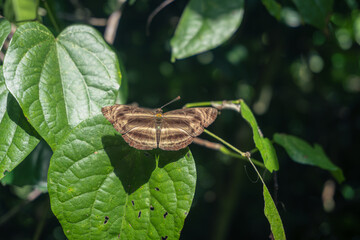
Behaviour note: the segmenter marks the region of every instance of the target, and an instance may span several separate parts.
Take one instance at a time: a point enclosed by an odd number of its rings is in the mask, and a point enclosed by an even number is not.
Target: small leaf
[[[39,141],[38,136],[24,116],[21,109],[16,101],[8,91],[6,88],[3,77],[2,67],[0,66],[0,141],[0,180],[4,177],[6,173],[11,171],[24,160],[27,155],[35,148]]]
[[[314,148],[309,144],[303,140],[294,136],[285,134],[274,134],[274,141],[283,147],[286,151],[292,160],[298,163],[302,164],[306,164],[316,166],[326,170],[330,171],[339,183],[343,182],[345,179],[342,171],[339,167],[332,163],[323,150],[322,147],[316,144],[315,143]]]
[[[265,205],[264,210],[265,215],[268,220],[270,224],[271,230],[273,234],[275,240],[279,239],[280,240],[285,240],[286,238],[285,233],[281,219],[277,209],[273,200],[265,184],[263,184],[263,192]]]
[[[7,87],[19,103],[29,121],[50,146],[54,150],[61,139],[75,126],[85,119],[100,113],[101,107],[114,104],[118,93],[120,78],[121,76],[117,59],[115,54],[104,41],[100,34],[92,28],[80,25],[68,27],[55,39],[51,32],[41,24],[32,22],[22,25],[18,28],[13,37],[4,60],[4,74]]]
[[[21,187],[26,186],[31,186],[31,189],[36,188],[43,192],[47,192],[47,174],[50,160],[52,153],[51,148],[42,140],[30,154],[12,171],[5,176],[1,181],[2,184],[5,185],[9,184]]]
[[[191,0],[186,7],[182,15],[174,36],[171,40],[172,54],[172,60],[185,58],[214,48],[222,44],[230,38],[238,28],[243,18],[244,6],[244,0],[239,0],[235,1],[231,0],[209,0],[205,1],[201,0]]]
[[[5,19],[0,19],[0,50],[1,50],[5,41],[7,37],[10,33],[11,31],[11,27],[10,22]]]
[[[86,120],[73,129],[55,151],[50,163],[48,185],[52,210],[60,222],[66,235],[70,239],[178,239],[186,217],[190,209],[195,189],[196,175],[194,159],[188,149],[175,152],[168,152],[159,150],[147,151],[140,151],[129,146],[103,116],[99,115]]]
[[[333,0],[293,0],[294,3],[299,11],[305,22],[314,26],[322,30],[325,28],[329,21],[331,12],[333,7]]]
[[[278,20],[280,20],[281,16],[281,12],[282,8],[280,4],[274,0],[262,0],[263,5],[266,7],[270,14]]]
[[[121,73],[122,73],[121,84],[120,90],[119,90],[117,99],[116,103],[119,104],[126,104],[128,96],[128,79],[125,67],[120,58],[119,60],[119,65]]]
[[[255,118],[253,114],[249,108],[244,101],[241,101],[241,114],[244,119],[249,123],[253,131],[253,138],[256,146],[259,150],[262,157],[265,165],[267,169],[271,172],[279,170],[279,166],[277,157],[276,152],[271,142],[268,138],[263,137],[259,127],[258,126]]]

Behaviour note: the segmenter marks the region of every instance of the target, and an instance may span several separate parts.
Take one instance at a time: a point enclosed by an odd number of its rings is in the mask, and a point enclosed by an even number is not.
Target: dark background
[[[355,1],[335,1],[333,14],[326,32],[302,23],[296,26],[289,26],[285,20],[278,21],[269,14],[260,1],[246,1],[244,19],[239,29],[230,40],[212,51],[171,63],[171,49],[169,43],[187,1],[178,0],[165,8],[154,18],[150,26],[150,35],[146,36],[146,20],[161,1],[138,1],[131,5],[126,4],[122,11],[122,15],[113,47],[117,52],[125,68],[128,85],[128,103],[137,102],[140,106],[157,108],[180,94],[182,100],[165,108],[168,110],[178,108],[189,102],[216,100],[232,100],[243,98],[253,111],[264,135],[271,139],[274,133],[286,133],[298,136],[312,144],[319,143],[331,160],[343,170],[346,180],[342,185],[337,184],[328,172],[315,167],[297,164],[290,159],[282,148],[276,146],[280,167],[278,174],[278,207],[288,239],[360,239],[360,189],[359,174],[360,160],[358,152],[360,145],[360,29],[360,5]],[[212,150],[192,144],[191,148],[197,165],[198,180],[193,205],[182,232],[181,239],[267,239],[270,232],[269,225],[263,213],[262,187],[253,170],[246,162],[230,158]],[[64,239],[61,227],[49,208],[48,194],[44,194],[29,202],[23,199],[25,194],[32,186],[19,187],[6,185],[0,187],[0,239],[35,239]],[[108,18],[116,1],[49,1],[61,28],[76,23],[88,23],[89,17]],[[209,130],[231,143],[242,150],[250,150],[254,148],[251,132],[249,127],[239,114],[229,110],[223,111]],[[335,184],[334,208],[325,212],[321,196],[326,181]],[[273,178],[268,172],[262,172],[269,188],[273,192]],[[55,30],[46,15],[42,20],[48,28]],[[291,1],[279,1],[285,5],[295,10]],[[15,212],[9,219],[3,219],[10,210]],[[102,33],[106,27],[95,27]]]

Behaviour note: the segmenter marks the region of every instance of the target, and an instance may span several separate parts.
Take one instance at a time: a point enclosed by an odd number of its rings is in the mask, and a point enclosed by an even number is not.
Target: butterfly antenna
[[[166,106],[178,100],[180,100],[180,96],[177,97],[164,105],[159,109],[161,109]]]

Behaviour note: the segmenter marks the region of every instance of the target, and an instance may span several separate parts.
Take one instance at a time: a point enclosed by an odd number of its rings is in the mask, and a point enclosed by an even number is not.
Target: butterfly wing
[[[121,133],[124,140],[131,146],[138,149],[143,150],[149,150],[157,147],[156,134],[154,116],[154,112],[150,110],[132,106],[126,105],[114,105],[112,106],[103,107],[102,110],[103,115],[111,122],[116,130]]]
[[[204,131],[204,127],[208,127],[216,118],[218,113],[217,109],[209,107],[204,108],[197,108],[181,109],[168,112],[163,114],[163,120],[161,126],[161,132],[160,136],[159,147],[164,150],[178,150],[184,148],[190,144],[196,136],[200,135]]]

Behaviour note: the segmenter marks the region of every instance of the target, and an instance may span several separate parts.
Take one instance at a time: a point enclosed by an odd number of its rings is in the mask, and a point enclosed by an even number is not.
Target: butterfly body
[[[150,150],[155,148],[159,148],[165,150],[175,151],[184,148],[190,144],[194,138],[202,133],[205,127],[209,126],[216,118],[218,113],[217,109],[209,107],[201,108],[192,108],[175,110],[164,113],[161,108],[153,110],[127,105],[113,105],[113,106],[102,107],[102,113],[113,125],[116,130],[121,133],[124,140],[132,147],[142,150]]]

